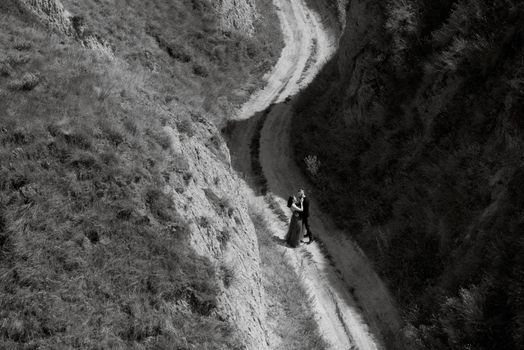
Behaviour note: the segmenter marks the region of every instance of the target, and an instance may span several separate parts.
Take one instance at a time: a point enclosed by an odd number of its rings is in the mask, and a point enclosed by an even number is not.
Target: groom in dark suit
[[[310,228],[309,221],[308,223],[309,213],[309,201],[303,189],[298,190],[298,197],[303,200],[303,211],[301,212],[301,216],[303,224],[306,230],[306,235],[305,233],[304,237],[309,237],[309,240],[307,244],[313,243],[314,239],[313,234]]]

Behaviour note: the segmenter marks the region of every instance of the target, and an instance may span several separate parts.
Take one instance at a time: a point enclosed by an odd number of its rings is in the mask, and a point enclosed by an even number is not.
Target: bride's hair
[[[290,208],[291,208],[291,207],[293,203],[296,199],[294,196],[289,196],[287,203],[287,207]]]

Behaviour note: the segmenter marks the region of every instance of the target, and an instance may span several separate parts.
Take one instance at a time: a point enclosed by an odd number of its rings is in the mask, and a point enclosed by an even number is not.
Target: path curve
[[[240,120],[250,118],[256,113],[264,110],[273,103],[283,102],[290,95],[297,93],[299,89],[311,82],[323,63],[329,59],[336,50],[335,41],[323,27],[319,16],[307,7],[303,0],[273,0],[280,21],[285,44],[278,61],[272,70],[263,78],[267,84],[264,88],[254,93],[247,102],[242,105],[235,119]]]
[[[255,93],[248,102],[237,113],[237,124],[232,133],[229,144],[236,169],[248,177],[252,174],[250,145],[259,125],[261,116],[266,118],[261,132],[259,157],[269,189],[275,196],[279,204],[286,212],[285,199],[298,185],[307,183],[293,160],[289,139],[292,111],[290,98],[311,81],[324,63],[334,54],[336,48],[334,38],[322,24],[319,15],[307,7],[304,0],[274,0],[281,23],[285,44],[280,58],[272,71],[265,77],[267,84],[265,88]],[[313,198],[311,205],[312,212],[311,223],[315,233],[321,238],[323,246],[316,243],[297,249],[288,249],[286,253],[291,263],[302,277],[308,293],[312,296],[320,330],[333,349],[339,350],[352,349],[370,350],[384,349],[384,333],[401,331],[400,319],[386,289],[363,254],[347,235],[337,230],[327,215],[322,214]],[[283,239],[286,227],[275,220],[274,231]]]

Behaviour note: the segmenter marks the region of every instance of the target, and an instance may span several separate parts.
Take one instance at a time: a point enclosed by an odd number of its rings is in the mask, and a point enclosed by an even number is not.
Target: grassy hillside
[[[146,67],[160,78],[169,81],[171,98],[199,107],[203,105],[205,109],[215,116],[216,122],[220,122],[230,114],[232,107],[244,101],[255,88],[260,87],[260,78],[277,60],[282,46],[279,22],[270,0],[257,0],[257,6],[261,17],[256,21],[254,36],[250,37],[244,33],[223,29],[211,0],[180,0],[176,1],[156,0],[143,1],[131,0],[116,4],[112,1],[87,1],[63,0],[64,5],[81,23],[86,25],[89,31],[109,42],[116,54],[131,64]]]
[[[347,20],[348,26],[337,57],[328,64],[315,82],[303,94],[298,104],[293,137],[297,160],[314,183],[325,208],[347,229],[376,264],[403,308],[405,318],[414,327],[408,331],[426,349],[522,349],[524,310],[522,215],[524,159],[522,155],[524,137],[522,118],[523,102],[522,77],[524,52],[522,48],[524,9],[519,1],[482,2],[474,0],[437,2],[414,0],[378,3],[371,1],[353,2]]]
[[[64,1],[65,6],[87,30],[106,41],[114,50],[115,58],[82,47],[75,39],[50,30],[13,6],[13,0],[0,4],[0,349],[59,348],[142,349],[232,349],[243,348],[233,324],[222,317],[217,307],[221,281],[219,272],[205,259],[194,254],[188,243],[188,226],[192,219],[176,212],[171,197],[163,191],[167,184],[191,182],[186,162],[172,147],[170,137],[162,128],[167,125],[190,137],[199,129],[199,118],[213,118],[218,124],[242,98],[224,92],[242,86],[258,76],[276,57],[279,45],[267,28],[278,28],[268,2],[260,1],[269,21],[259,23],[254,38],[223,32],[207,13],[209,1],[175,1],[120,2],[98,1]]]

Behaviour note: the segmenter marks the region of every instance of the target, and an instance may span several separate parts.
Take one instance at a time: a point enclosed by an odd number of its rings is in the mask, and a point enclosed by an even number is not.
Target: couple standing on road
[[[307,244],[313,243],[314,239],[308,222],[309,214],[309,201],[305,194],[305,190],[300,189],[295,196],[289,196],[287,206],[291,209],[292,213],[290,224],[286,237],[286,241],[290,247],[297,247],[306,242],[302,241],[305,237],[309,237]]]

